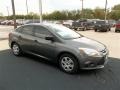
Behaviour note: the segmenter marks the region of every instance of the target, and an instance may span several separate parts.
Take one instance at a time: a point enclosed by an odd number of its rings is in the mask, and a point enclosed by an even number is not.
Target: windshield
[[[62,38],[65,39],[74,39],[82,37],[83,36],[74,31],[68,28],[61,25],[50,25],[50,29],[51,27],[53,31]]]

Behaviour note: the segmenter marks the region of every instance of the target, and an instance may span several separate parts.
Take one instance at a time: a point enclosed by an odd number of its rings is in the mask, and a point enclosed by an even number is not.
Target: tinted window
[[[16,32],[21,32],[23,28],[24,27],[20,27],[16,29]]]
[[[33,26],[24,26],[22,29],[22,33],[30,35],[33,35]]]
[[[46,38],[44,37],[48,36],[52,34],[45,28],[41,26],[36,26],[35,29],[35,36],[42,38]]]
[[[120,21],[117,21],[117,24],[120,24]]]

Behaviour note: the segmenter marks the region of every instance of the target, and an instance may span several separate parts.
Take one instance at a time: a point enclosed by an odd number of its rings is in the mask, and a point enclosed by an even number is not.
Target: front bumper
[[[105,64],[107,64],[108,60],[108,59],[107,55],[106,57],[100,59],[98,58],[91,60],[90,59],[86,60],[83,62],[81,64],[80,68],[83,69],[95,69],[104,68]]]
[[[104,68],[104,67],[107,63],[109,61],[108,56],[108,52],[104,53],[101,57],[94,57],[90,56],[83,58],[81,59],[83,60],[79,60],[80,62],[80,69],[95,69]]]

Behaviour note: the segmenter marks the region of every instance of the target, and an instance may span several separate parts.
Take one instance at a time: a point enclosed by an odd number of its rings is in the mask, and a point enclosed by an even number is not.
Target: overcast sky
[[[81,9],[81,0],[42,0],[43,4],[43,13],[44,13],[48,12],[49,13],[55,10],[66,10],[66,9],[68,10]],[[105,0],[84,0],[84,8],[90,8],[94,9],[96,7],[100,7],[104,8],[105,4]],[[5,15],[7,15],[7,6],[11,15],[12,14],[11,1],[12,0],[0,0],[0,12],[4,14]],[[13,0],[15,1],[16,13],[17,14],[26,14],[26,8],[25,4],[26,6],[25,0]],[[39,7],[38,0],[28,0],[28,2],[29,12],[33,12],[38,13],[39,9],[38,9]],[[115,5],[116,4],[120,4],[120,0],[108,0],[108,8],[109,8]]]

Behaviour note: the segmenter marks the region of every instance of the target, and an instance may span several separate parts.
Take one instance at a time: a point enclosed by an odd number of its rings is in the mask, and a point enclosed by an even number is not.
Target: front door
[[[49,41],[51,40],[46,40],[45,37],[47,36],[51,36],[52,35],[50,31],[49,33],[49,30],[44,27],[40,26],[35,26],[35,35],[36,39],[35,44],[36,42],[35,47],[36,47],[35,52],[40,55],[44,56],[44,57],[53,59],[55,56],[54,56],[56,49],[56,47],[55,42]]]

